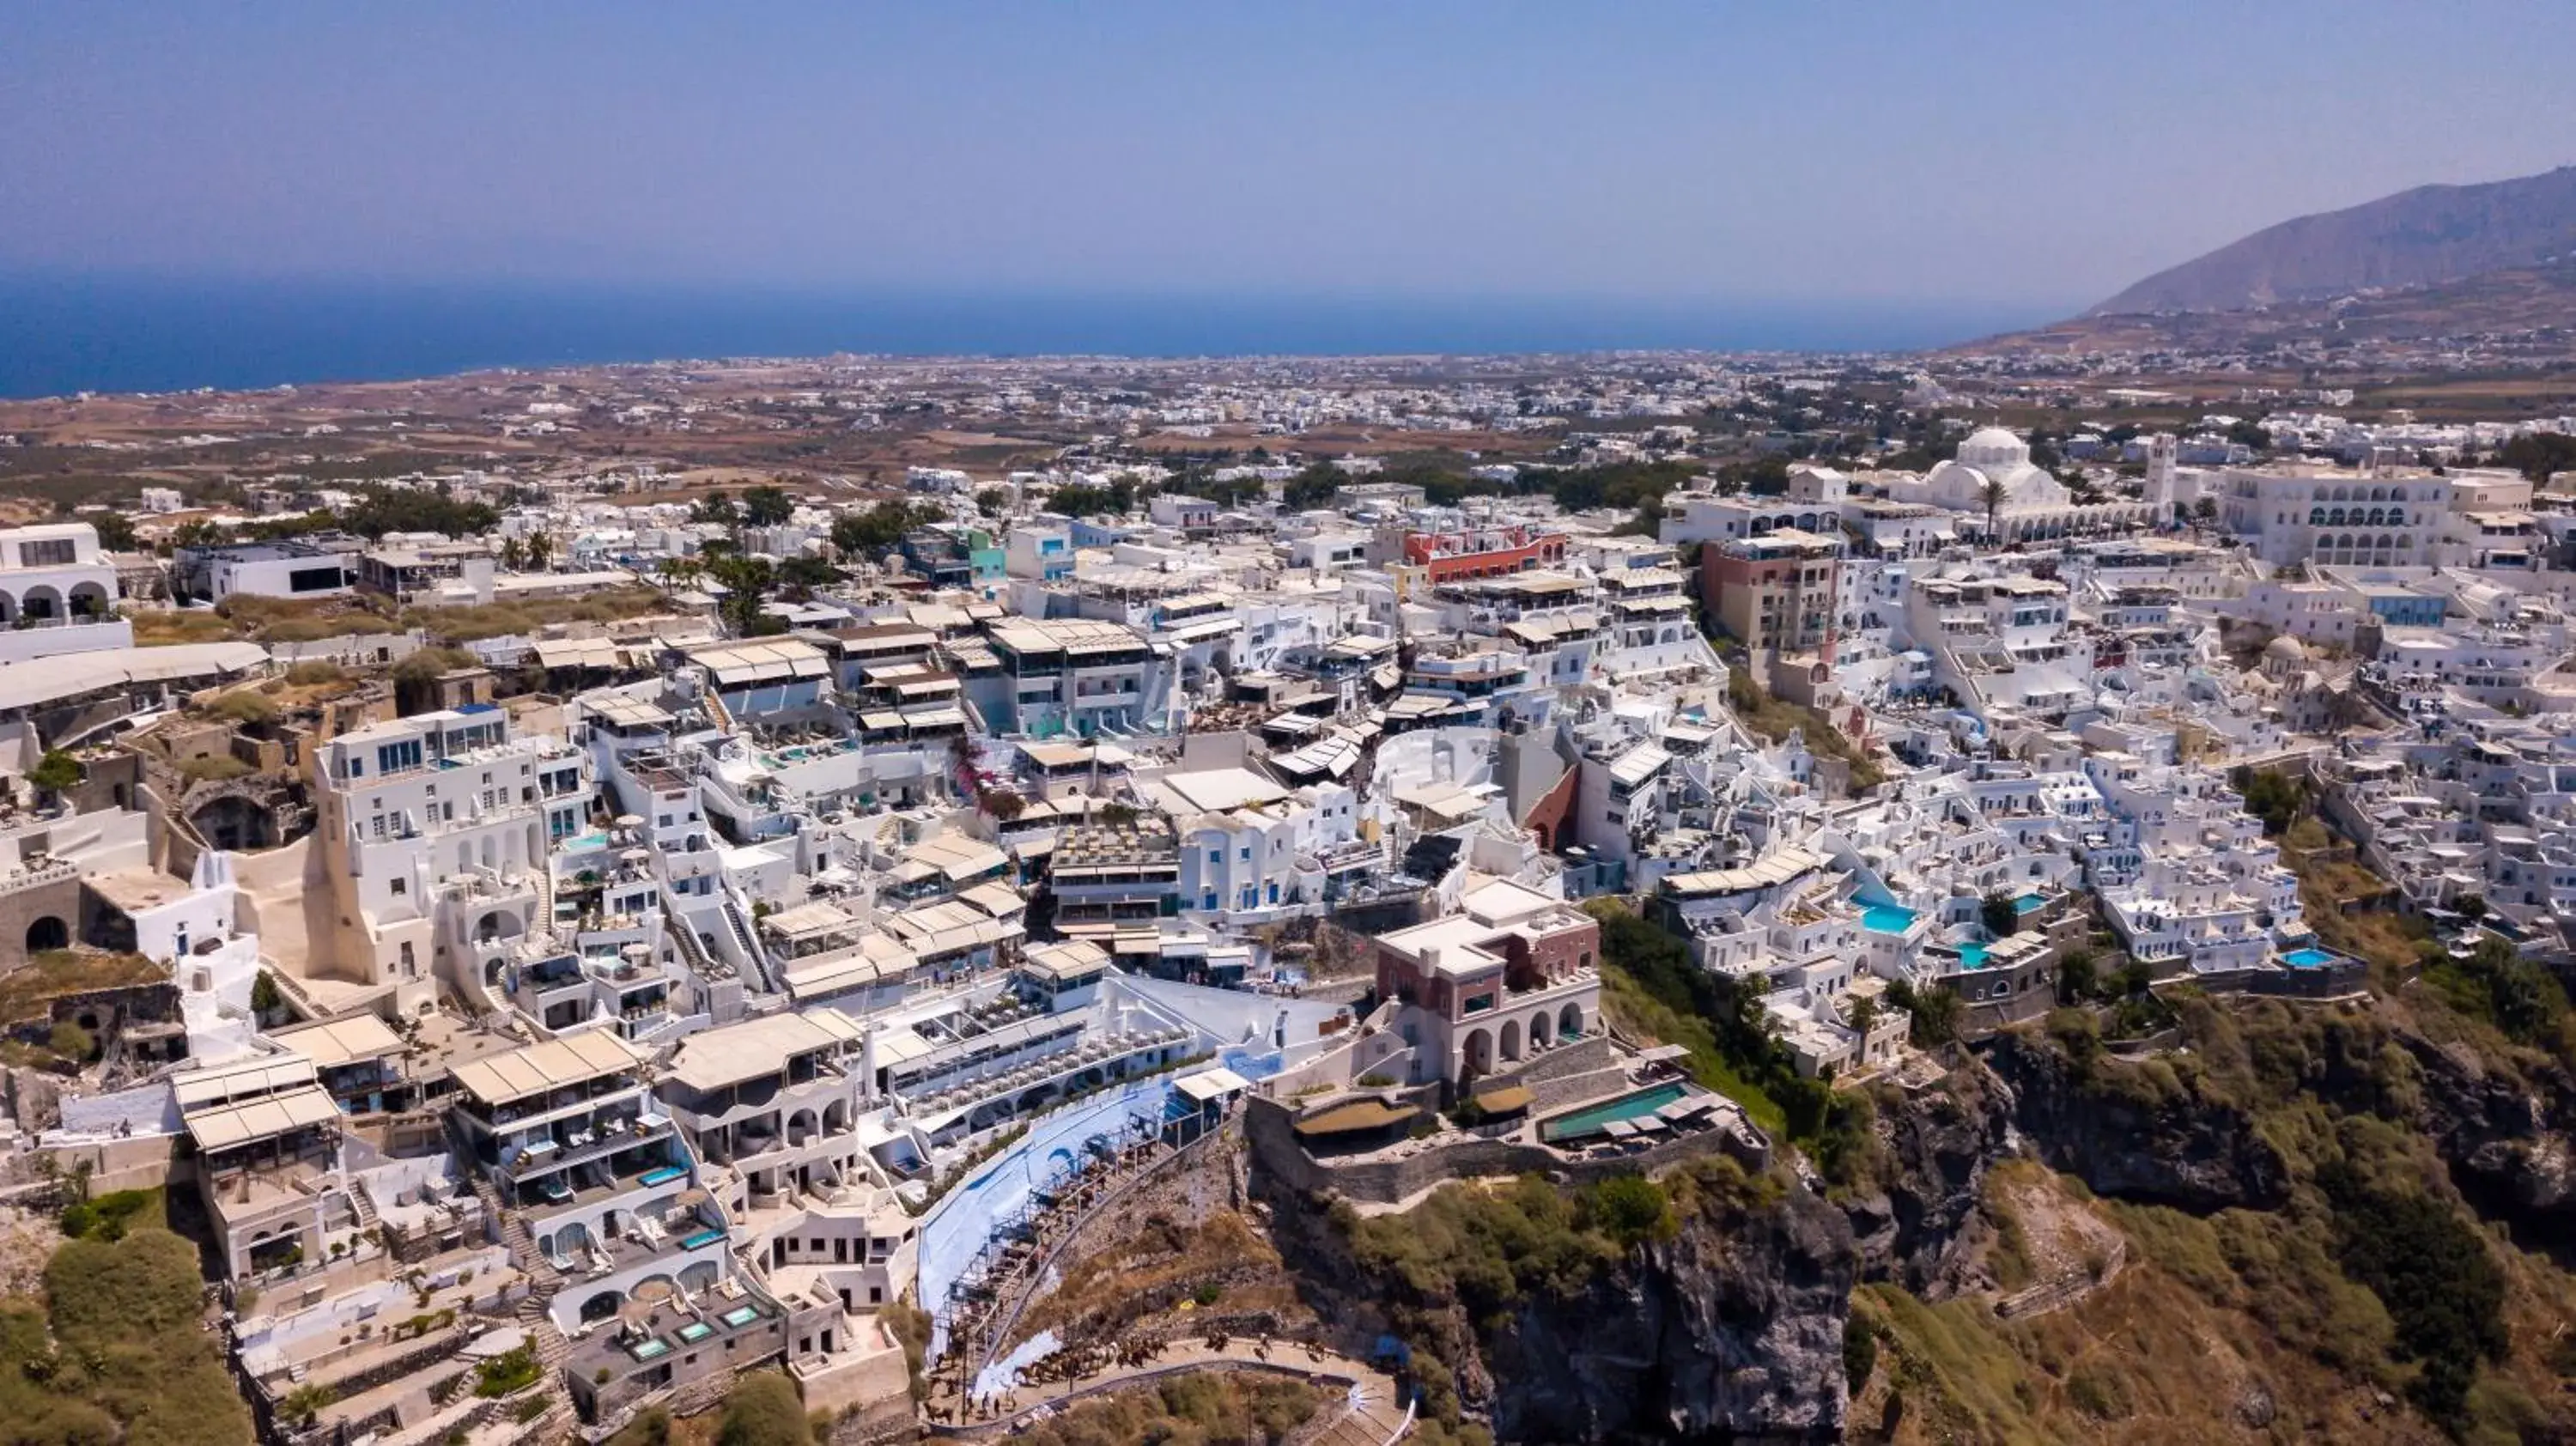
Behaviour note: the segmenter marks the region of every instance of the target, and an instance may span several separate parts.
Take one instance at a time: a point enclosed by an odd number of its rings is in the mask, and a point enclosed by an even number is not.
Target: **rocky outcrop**
[[[1535,1298],[1486,1341],[1485,1364],[1497,1389],[1487,1402],[1498,1440],[1510,1442],[1633,1441],[1681,1438],[1784,1443],[1841,1440],[1847,1396],[1840,1348],[1856,1274],[1850,1229],[1841,1212],[1801,1187],[1754,1206],[1689,1213],[1674,1239],[1648,1246],[1570,1299]]]
[[[2461,1190],[2481,1211],[2519,1227],[2547,1230],[2557,1239],[2576,1224],[2576,1105],[2576,1083],[2555,1065],[2533,1065],[2529,1079],[2498,1071],[2465,1047],[2444,1048],[2411,1033],[2400,1038],[2421,1074],[2422,1128],[2431,1136]]]
[[[2289,1164],[2240,1107],[2155,1080],[2137,1067],[2108,1059],[2079,1064],[2049,1040],[2026,1032],[1998,1035],[1988,1048],[1987,1063],[2012,1091],[2014,1121],[2044,1164],[2076,1176],[2098,1194],[2206,1213],[2233,1207],[2271,1209],[2287,1202],[2290,1184]]]
[[[1987,1068],[1969,1059],[1932,1089],[1910,1092],[1889,1088],[1878,1093],[1876,1132],[1881,1155],[1873,1186],[1841,1201],[1854,1231],[1864,1279],[1892,1282],[1925,1299],[1941,1299],[1959,1286],[1961,1265],[1988,1165],[2012,1154],[2013,1095]]]

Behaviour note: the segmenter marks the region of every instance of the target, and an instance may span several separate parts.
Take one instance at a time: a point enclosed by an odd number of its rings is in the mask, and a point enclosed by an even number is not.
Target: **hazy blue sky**
[[[824,2],[751,6],[6,3],[0,6],[0,272],[111,271],[784,287],[1907,300],[2076,304],[2268,222],[2429,181],[2503,178],[2576,159],[2566,58],[2576,52],[2576,4],[1772,4],[930,5],[901,10]]]

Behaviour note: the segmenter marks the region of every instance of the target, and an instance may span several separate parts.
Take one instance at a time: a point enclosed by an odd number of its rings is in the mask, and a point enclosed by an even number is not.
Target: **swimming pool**
[[[2026,914],[2034,912],[2045,906],[2045,900],[2041,895],[2034,893],[2018,896],[2013,901],[2013,907],[2017,914]]]
[[[684,1237],[679,1243],[683,1249],[693,1251],[718,1242],[725,1238],[725,1232],[713,1229],[703,1229]]]
[[[1601,1133],[1610,1122],[1648,1116],[1689,1094],[1688,1087],[1678,1082],[1671,1082],[1611,1100],[1599,1105],[1541,1122],[1540,1135],[1544,1143],[1563,1143]]]
[[[1870,931],[1891,934],[1901,934],[1912,925],[1917,917],[1916,911],[1894,904],[1870,904],[1864,911],[1862,917],[1863,928]]]
[[[2321,967],[2335,962],[2335,956],[2327,951],[2314,948],[2303,948],[2282,956],[2284,961],[2293,967],[2306,968]]]
[[[1989,946],[1984,943],[1965,943],[1957,946],[1962,967],[1969,970],[1982,969],[1986,964]]]

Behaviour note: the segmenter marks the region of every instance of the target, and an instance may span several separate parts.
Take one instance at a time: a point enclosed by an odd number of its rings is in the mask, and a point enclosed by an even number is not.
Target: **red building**
[[[1525,525],[1443,533],[1412,533],[1407,535],[1403,549],[1407,563],[1427,568],[1429,580],[1434,585],[1456,580],[1502,576],[1564,560],[1568,538]]]

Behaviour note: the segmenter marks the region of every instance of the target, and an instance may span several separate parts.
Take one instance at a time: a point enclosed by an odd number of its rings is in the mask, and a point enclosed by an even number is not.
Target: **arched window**
[[[2391,526],[2406,526],[2406,518],[2402,507],[2393,507],[2389,509],[2387,521]]]
[[[2310,526],[2321,526],[2326,524],[2328,515],[2326,509],[2319,507],[2311,507],[2308,519]]]

